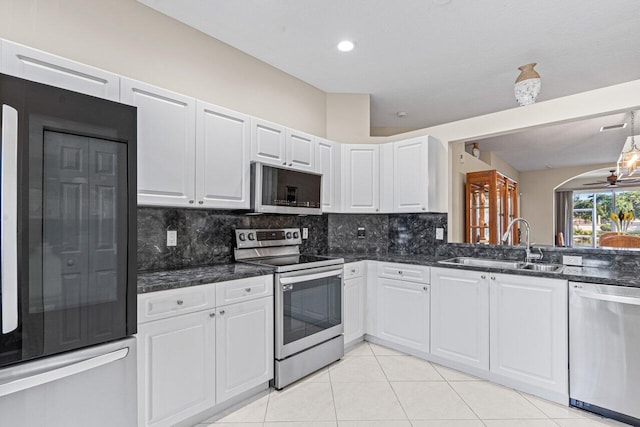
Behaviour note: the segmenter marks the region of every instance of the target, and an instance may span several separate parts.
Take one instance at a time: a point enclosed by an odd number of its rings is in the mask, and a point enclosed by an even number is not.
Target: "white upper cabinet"
[[[195,99],[141,82],[122,78],[121,102],[138,107],[138,204],[143,205],[172,206],[195,206]]]
[[[2,73],[45,84],[117,102],[120,97],[119,76],[109,72],[54,55],[11,42],[3,40],[1,51],[2,57],[0,62],[2,66],[0,70]]]
[[[280,125],[266,121],[254,118],[252,121],[251,140],[251,159],[260,162],[280,166],[287,166],[286,155],[286,128]]]
[[[197,104],[196,159],[196,199],[199,207],[226,209],[250,209],[250,120],[248,116],[207,103],[198,100]]]
[[[340,208],[340,156],[341,152],[339,143],[334,142],[319,138],[317,139],[315,160],[316,166],[316,172],[322,174],[322,212],[339,212]]]
[[[436,268],[431,268],[431,353],[435,356],[483,370],[489,371],[489,283],[488,274],[483,272]]]
[[[375,213],[379,211],[380,201],[380,176],[379,145],[365,144],[346,144],[342,146],[343,151],[342,156],[343,162],[342,166],[343,188],[343,212],[352,213]]]
[[[315,154],[315,144],[316,138],[311,135],[293,130],[288,129],[286,133],[286,156],[287,166],[295,169],[307,171],[315,171],[315,166],[314,160]]]
[[[447,200],[446,153],[440,142],[428,136],[381,145],[381,211],[386,212],[400,213],[423,212],[445,212]]]
[[[490,287],[491,315],[491,372],[534,388],[524,390],[555,400],[566,399],[568,388],[568,282],[563,280],[500,274],[491,274]]]

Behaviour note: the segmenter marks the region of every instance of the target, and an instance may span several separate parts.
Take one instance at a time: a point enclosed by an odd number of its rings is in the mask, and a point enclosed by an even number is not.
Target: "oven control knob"
[[[248,239],[251,241],[255,240],[255,236],[254,233],[248,233]]]
[[[286,235],[286,239],[290,239],[292,238],[292,234],[291,232],[287,232]]]
[[[244,233],[240,233],[238,236],[240,241],[245,241],[246,239],[246,237]]]
[[[299,238],[299,234],[296,230],[294,233],[293,231],[293,238],[295,239]]]

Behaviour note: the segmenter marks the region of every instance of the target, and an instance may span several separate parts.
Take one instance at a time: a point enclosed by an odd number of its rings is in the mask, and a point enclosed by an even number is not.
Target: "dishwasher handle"
[[[597,293],[589,292],[581,290],[574,290],[574,293],[578,296],[585,298],[603,301],[640,306],[640,298],[614,295]]]

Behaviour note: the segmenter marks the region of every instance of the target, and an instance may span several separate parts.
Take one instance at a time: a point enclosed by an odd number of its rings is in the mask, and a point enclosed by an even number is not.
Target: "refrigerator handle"
[[[17,223],[18,213],[17,209],[18,195],[17,185],[18,171],[18,157],[17,153],[18,141],[18,111],[9,105],[2,105],[2,119],[0,140],[1,146],[1,161],[0,170],[1,174],[0,203],[1,234],[0,253],[0,258],[2,301],[2,333],[6,334],[15,330],[18,326],[18,272]]]
[[[0,385],[0,397],[8,395],[58,380],[106,365],[125,358],[129,352],[129,346],[109,353],[83,360],[76,363],[22,378],[16,379]]]

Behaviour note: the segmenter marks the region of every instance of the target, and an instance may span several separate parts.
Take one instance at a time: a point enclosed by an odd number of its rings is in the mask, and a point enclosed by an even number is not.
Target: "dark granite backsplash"
[[[205,266],[233,261],[234,233],[235,228],[273,228],[284,227],[309,228],[309,239],[303,240],[300,251],[311,254],[321,254],[329,252],[340,254],[402,254],[435,255],[437,247],[446,241],[446,214],[349,214],[324,214],[320,216],[273,215],[248,215],[231,211],[144,207],[139,207],[138,212],[138,271],[143,272]],[[166,247],[166,230],[177,230],[178,244],[174,247]],[[435,227],[445,228],[444,241],[435,241]],[[357,226],[365,227],[365,239],[357,238]]]
[[[231,211],[141,207],[138,210],[138,271],[166,270],[209,265],[232,262],[235,243],[234,230],[238,228],[271,228],[284,227],[309,228],[309,239],[303,241],[301,251],[312,254],[319,254],[328,252],[327,237],[327,215],[315,216],[275,215],[248,215]],[[166,230],[177,230],[178,244],[174,247],[166,247]]]

